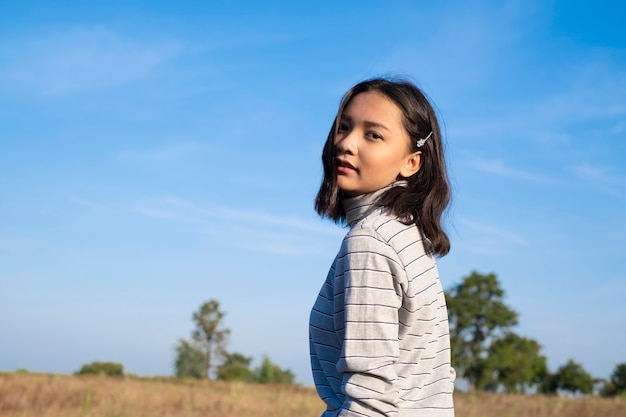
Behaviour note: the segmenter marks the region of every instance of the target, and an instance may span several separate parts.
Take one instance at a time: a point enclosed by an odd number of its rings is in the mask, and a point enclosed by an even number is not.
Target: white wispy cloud
[[[456,243],[465,251],[482,255],[504,255],[511,251],[513,247],[527,246],[528,242],[525,237],[515,232],[496,225],[482,223],[465,218],[459,218],[457,231],[459,232],[460,241]]]
[[[544,184],[555,184],[560,182],[557,179],[512,167],[507,165],[500,160],[493,160],[489,161],[476,159],[470,163],[470,166],[476,170],[505,177],[514,178]]]
[[[581,79],[570,80],[557,91],[548,91],[528,97],[510,97],[511,102],[502,101],[502,110],[495,118],[477,117],[470,113],[449,128],[450,137],[458,141],[470,141],[474,143],[478,140],[484,143],[495,141],[525,141],[530,146],[560,146],[565,145],[583,147],[590,141],[589,132],[593,131],[601,135],[621,135],[626,129],[623,119],[626,114],[626,105],[623,98],[626,94],[626,79],[621,68],[607,66],[598,71],[599,76],[595,80]],[[571,72],[584,71],[579,69],[571,69]]]
[[[609,186],[619,187],[622,188],[626,187],[626,178],[618,173],[615,173],[610,167],[600,166],[593,166],[587,163],[584,163],[574,167],[575,174],[584,179]]]
[[[261,211],[239,209],[217,204],[209,203],[198,204],[175,196],[171,196],[157,200],[135,205],[130,209],[134,212],[146,217],[160,220],[191,224],[195,225],[197,232],[209,236],[219,236],[220,241],[249,251],[290,256],[310,255],[319,251],[319,247],[310,241],[311,237],[315,236],[323,241],[330,240],[337,241],[345,231],[328,223],[322,223],[316,220],[307,220],[292,216],[279,215]]]
[[[492,238],[495,238],[502,242],[509,244],[522,245],[526,245],[527,243],[526,239],[518,234],[510,231],[506,229],[473,221],[462,217],[459,221],[463,225],[469,230],[475,233]]]
[[[324,245],[331,242],[334,246],[346,231],[328,222],[324,222],[316,218],[306,219],[298,217],[275,214],[259,210],[243,210],[213,203],[197,203],[175,196],[167,196],[162,198],[149,199],[142,202],[102,202],[76,197],[71,198],[70,202],[91,211],[97,216],[109,216],[113,213],[117,216],[132,214],[160,222],[172,222],[187,226],[187,233],[198,234],[231,246],[254,252],[290,256],[308,256],[323,252]]]
[[[321,253],[319,245],[315,245],[309,240],[311,235],[307,233],[305,234],[296,230],[291,230],[275,231],[271,229],[266,229],[251,227],[234,226],[229,229],[229,233],[233,236],[232,242],[239,247],[253,252],[271,254],[286,256],[309,256],[316,253]]]
[[[244,224],[262,225],[273,229],[280,228],[335,235],[337,234],[337,227],[308,221],[298,217],[279,215],[261,211],[245,210],[212,203],[199,204],[176,196],[169,196],[156,201],[134,206],[133,210],[146,216],[165,219],[178,220],[193,223],[212,224],[216,221],[235,220],[239,223]]]
[[[147,217],[158,219],[174,221],[204,225],[211,224],[207,220],[200,217],[192,216],[182,213],[178,213],[170,210],[145,206],[137,206],[133,208],[133,211]]]
[[[527,242],[525,238],[515,233],[502,228],[470,221],[466,219],[462,219],[458,221],[464,230],[460,232],[460,240],[454,243],[464,252],[477,254],[483,256],[493,256],[504,255],[512,251],[515,247],[526,246]]]
[[[623,96],[626,92],[626,88],[619,85],[626,82],[626,77],[621,73],[621,69],[608,67],[599,70],[608,81],[601,82],[596,79],[590,80],[572,80],[564,90],[538,99],[531,109],[533,117],[537,117],[537,120],[546,125],[557,123],[578,123],[591,120],[619,117],[626,115],[626,105],[623,101]]]
[[[10,38],[0,42],[0,88],[32,91],[47,95],[54,95],[95,90],[134,82],[148,76],[154,69],[180,52],[181,45],[174,41],[162,41],[151,43],[137,41],[117,33],[103,26],[82,28],[66,28],[62,30],[44,31],[37,37]]]
[[[604,166],[595,166],[588,163],[583,163],[573,167],[572,170],[577,177],[590,183],[607,193],[611,195],[622,199],[626,199],[626,178],[622,176],[618,173],[614,173],[611,168]]]

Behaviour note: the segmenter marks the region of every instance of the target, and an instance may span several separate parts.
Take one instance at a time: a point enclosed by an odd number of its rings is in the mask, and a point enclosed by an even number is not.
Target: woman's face
[[[348,196],[355,196],[376,191],[402,178],[409,177],[419,170],[421,163],[421,152],[410,153],[410,138],[402,123],[402,111],[394,102],[379,92],[372,91],[361,93],[352,98],[346,107],[339,121],[338,130],[335,140],[336,154],[336,171],[338,187]]]

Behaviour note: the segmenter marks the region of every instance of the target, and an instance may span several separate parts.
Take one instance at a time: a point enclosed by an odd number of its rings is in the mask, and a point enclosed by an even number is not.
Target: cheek
[[[387,150],[378,152],[374,155],[369,156],[368,160],[371,165],[376,165],[379,169],[386,170],[392,170],[399,166],[405,160],[405,155],[399,152],[392,150]]]

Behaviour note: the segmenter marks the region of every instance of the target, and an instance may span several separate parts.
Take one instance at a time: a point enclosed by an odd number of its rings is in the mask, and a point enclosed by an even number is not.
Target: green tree
[[[470,390],[475,388],[477,383],[481,378],[485,366],[484,362],[491,339],[517,324],[517,313],[504,304],[504,293],[495,274],[481,274],[473,270],[461,283],[453,287],[446,295],[448,308],[453,367],[457,368],[458,374],[468,380]]]
[[[121,363],[111,362],[105,362],[95,361],[88,364],[84,364],[79,371],[75,372],[76,375],[95,375],[118,376],[124,376],[123,366]]]
[[[602,395],[607,396],[626,395],[626,363],[621,363],[616,366],[609,380],[610,381],[605,381],[604,387],[602,391]]]
[[[230,353],[226,355],[224,363],[217,368],[217,379],[228,381],[240,381],[249,382],[254,380],[254,372],[249,368],[253,357],[247,357],[239,353]]]
[[[288,369],[282,369],[277,365],[272,362],[268,356],[264,356],[261,365],[257,368],[255,370],[254,382],[263,383],[292,384],[295,382],[295,377],[292,371]]]
[[[487,357],[481,360],[482,371],[478,383],[478,387],[487,390],[497,390],[501,385],[507,393],[525,392],[525,390],[540,383],[547,371],[546,358],[540,354],[541,346],[534,340],[520,336],[509,331],[503,336],[492,341],[489,347]]]
[[[195,328],[192,333],[192,338],[191,343],[181,339],[176,350],[175,368],[178,376],[178,364],[184,365],[180,369],[191,373],[182,376],[193,376],[197,375],[197,371],[196,367],[200,352],[202,356],[203,372],[203,377],[211,378],[216,372],[217,364],[227,355],[226,345],[231,330],[223,327],[223,319],[225,315],[220,309],[219,303],[215,298],[202,304],[197,312],[193,313],[192,318],[195,324]]]
[[[612,374],[610,379],[615,388],[615,393],[619,395],[620,394],[626,393],[626,363],[621,363],[616,366]]]
[[[179,339],[179,343],[176,349],[175,370],[175,374],[177,377],[198,378],[198,379],[206,377],[205,356],[203,352],[191,343],[183,339]]]
[[[594,379],[592,377],[581,365],[570,359],[566,364],[560,367],[550,379],[547,392],[565,391],[573,393],[590,394],[593,390]]]

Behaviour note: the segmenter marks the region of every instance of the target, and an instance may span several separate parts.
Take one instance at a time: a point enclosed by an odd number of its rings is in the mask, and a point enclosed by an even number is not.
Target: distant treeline
[[[547,394],[562,393],[609,396],[626,395],[626,363],[617,364],[609,379],[595,378],[586,371],[582,365],[571,359],[553,372],[548,369],[546,357],[541,353],[542,347],[536,340],[516,334],[512,329],[518,324],[518,314],[504,303],[504,292],[495,274],[483,274],[473,271],[445,293],[449,317],[452,360],[459,381],[464,381],[469,391],[473,390],[512,393],[537,392]],[[279,367],[266,355],[259,366],[251,369],[252,358],[237,352],[228,352],[227,345],[230,329],[223,327],[224,315],[217,300],[212,299],[202,304],[192,317],[195,326],[190,340],[180,338],[175,351],[174,372],[177,377],[204,378],[232,381],[293,384],[296,378],[291,370]],[[123,365],[111,362],[94,362],[83,366],[77,374],[123,375]]]
[[[571,359],[561,366],[554,372],[549,372],[545,355],[541,354],[541,345],[533,339],[516,334],[512,329],[518,323],[518,314],[504,303],[504,292],[495,274],[483,274],[473,271],[458,284],[445,293],[448,307],[453,365],[457,372],[457,376],[467,381],[469,390],[476,390],[513,393],[526,392],[586,394],[599,394],[605,396],[626,395],[626,363],[617,364],[610,379],[594,378],[578,363]]]
[[[192,317],[195,327],[193,331],[191,340],[180,339],[176,348],[176,358],[174,364],[175,375],[179,377],[204,378],[232,381],[237,380],[246,382],[291,384],[295,383],[295,375],[290,369],[283,369],[271,361],[270,357],[265,355],[259,367],[251,369],[252,358],[237,352],[228,352],[227,345],[230,329],[223,327],[223,320],[225,313],[220,310],[220,306],[218,300],[212,299],[202,304],[199,309]]]
[[[223,320],[225,313],[220,310],[220,306],[217,300],[213,299],[202,304],[192,317],[195,326],[190,340],[180,338],[175,350],[174,373],[176,377],[201,379],[206,378],[227,381],[239,381],[266,384],[264,383],[295,384],[295,374],[289,369],[284,369],[272,362],[269,356],[264,356],[259,367],[251,368],[252,358],[237,352],[230,352],[226,347],[231,330],[223,326]],[[104,362],[96,361],[85,365],[74,374],[81,375],[95,375],[124,376],[123,365],[115,362]]]

